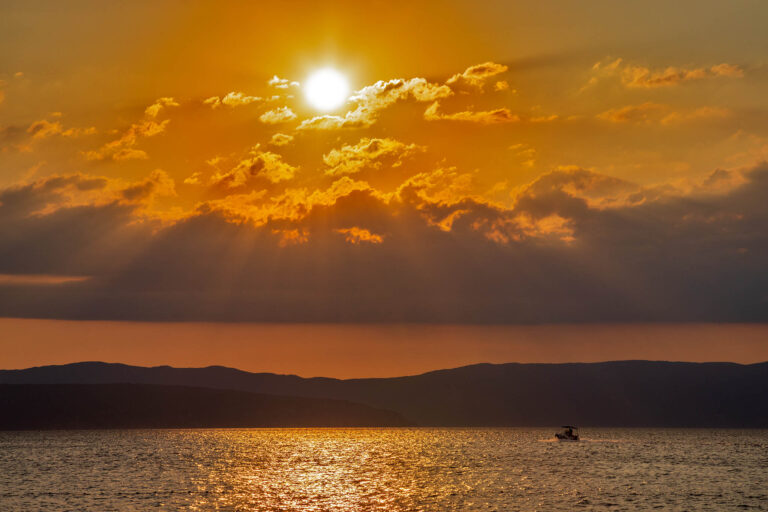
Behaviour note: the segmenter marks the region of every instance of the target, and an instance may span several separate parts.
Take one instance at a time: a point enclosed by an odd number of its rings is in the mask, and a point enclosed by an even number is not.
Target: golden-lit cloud
[[[629,87],[639,87],[650,88],[677,85],[685,82],[720,77],[743,77],[743,70],[737,66],[724,63],[706,68],[696,68],[690,69],[673,67],[669,67],[663,70],[654,70],[641,66],[627,66],[622,71],[622,82]]]
[[[242,92],[233,91],[222,97],[214,96],[208,98],[203,101],[203,104],[207,105],[214,109],[222,106],[233,107],[248,105],[253,103],[262,102],[264,98],[248,95]]]
[[[332,115],[326,115],[318,116],[302,121],[297,128],[297,130],[335,130],[345,128],[360,128],[366,126],[365,124],[348,113],[344,117]]]
[[[491,78],[508,70],[508,66],[491,62],[486,62],[468,68],[463,72],[454,75],[446,81],[446,85],[450,86],[452,89],[460,91],[482,91],[486,82]],[[496,90],[503,90],[509,87],[506,81],[496,83]]]
[[[162,110],[169,106],[179,106],[172,98],[166,97],[160,99],[145,109],[145,118],[133,124],[118,138],[105,144],[96,150],[85,151],[84,156],[89,160],[99,160],[110,159],[116,161],[139,159],[148,159],[147,152],[135,147],[141,139],[153,137],[165,132],[166,128],[170,121],[169,118],[159,122],[154,120]]]
[[[258,144],[249,151],[247,156],[241,160],[232,168],[225,172],[218,172],[210,178],[209,184],[217,188],[232,189],[246,186],[258,179],[264,179],[272,183],[276,183],[292,179],[298,170],[298,167],[293,166],[284,161],[281,155],[268,151],[262,151]]]
[[[373,125],[381,111],[400,101],[411,100],[418,102],[428,102],[447,97],[453,94],[448,86],[431,83],[423,78],[406,79],[395,79],[387,81],[380,81],[356,91],[348,101],[356,107],[343,116],[325,115],[316,117],[303,121],[297,129],[302,130],[330,130],[344,128],[364,128]]]
[[[323,161],[327,167],[324,173],[334,176],[357,173],[366,169],[378,170],[384,166],[391,167],[398,167],[402,165],[404,160],[418,152],[424,151],[425,148],[412,144],[407,144],[393,139],[363,138],[355,145],[344,145],[340,148],[332,150],[323,156]]]
[[[344,235],[347,242],[356,245],[363,243],[380,244],[383,242],[383,236],[373,233],[366,229],[362,229],[357,227],[352,227],[350,228],[343,228],[335,229],[336,232]]]
[[[294,140],[294,136],[287,134],[280,133],[276,133],[272,135],[269,143],[274,146],[284,146],[290,144]]]
[[[156,169],[145,179],[122,189],[120,192],[123,200],[130,202],[144,202],[159,196],[176,196],[174,180],[164,171],[160,169]]]
[[[192,174],[183,180],[183,183],[189,185],[199,185],[203,183],[203,172],[197,171]]]
[[[153,137],[164,132],[169,122],[167,119],[160,122],[149,120],[144,120],[133,124],[125,131],[121,137],[106,144],[96,150],[86,151],[84,156],[89,160],[96,160],[111,159],[116,161],[136,159],[147,159],[148,156],[146,152],[135,147],[141,138]]]
[[[299,82],[281,78],[275,75],[268,81],[269,86],[279,89],[299,88],[300,84]]]
[[[512,195],[516,203],[520,204],[548,197],[555,193],[564,193],[571,197],[579,198],[585,200],[590,207],[599,209],[610,207],[626,206],[641,203],[646,200],[642,187],[634,183],[586,169],[575,166],[562,166],[557,169],[541,175],[533,181],[512,191]]]
[[[600,119],[613,122],[649,122],[654,119],[658,120],[669,109],[666,105],[650,102],[646,102],[638,105],[631,105],[610,109],[598,115]]]
[[[726,118],[731,115],[731,110],[719,107],[702,107],[686,110],[674,110],[671,106],[652,102],[647,102],[642,104],[625,106],[608,110],[598,115],[599,119],[617,123],[640,123],[645,124],[656,123],[664,125],[671,125],[684,122],[700,120]]]
[[[172,97],[163,97],[156,100],[156,102],[149,106],[145,110],[145,115],[150,118],[156,118],[162,110],[168,107],[178,107],[179,103]]]
[[[282,248],[288,247],[294,245],[303,244],[309,242],[309,235],[306,230],[292,229],[273,229],[271,234],[279,236],[278,246]]]
[[[156,169],[145,178],[138,180],[129,180],[80,174],[56,175],[36,180],[28,184],[5,190],[6,199],[14,194],[27,194],[37,200],[24,202],[28,215],[38,217],[50,216],[63,211],[93,207],[103,208],[112,205],[119,205],[131,208],[138,218],[150,218],[155,217],[158,221],[167,215],[154,209],[155,199],[162,197],[171,197],[176,195],[174,180],[164,170]]]
[[[472,196],[473,174],[460,172],[455,168],[438,168],[433,170],[416,174],[405,180],[397,190],[397,196],[404,201],[414,203],[428,202],[452,204],[458,203],[467,198]]]
[[[297,116],[288,106],[282,106],[277,108],[267,111],[259,117],[260,121],[267,124],[279,124],[294,120]]]
[[[626,63],[623,59],[609,59],[595,63],[592,68],[593,75],[587,85],[595,85],[601,77],[618,76],[624,86],[632,88],[651,88],[675,86],[688,82],[721,77],[740,78],[744,76],[744,70],[739,66],[727,63],[723,63],[707,67],[687,68],[671,66],[661,69],[652,69],[645,66]]]
[[[444,320],[454,311],[424,309],[440,297],[451,297],[457,290],[489,311],[489,316],[466,316],[483,321],[503,318],[493,305],[511,292],[533,304],[521,318],[567,319],[572,302],[561,297],[584,296],[613,260],[628,266],[626,278],[665,275],[664,292],[683,291],[693,282],[709,279],[700,271],[674,271],[677,260],[702,262],[686,269],[712,268],[705,263],[726,258],[736,269],[751,268],[760,256],[759,247],[743,237],[766,215],[764,200],[766,168],[747,169],[737,180],[731,172],[716,171],[700,184],[701,190],[650,193],[645,187],[582,168],[564,167],[546,174],[514,190],[514,205],[500,206],[472,194],[471,177],[445,168],[407,178],[396,194],[383,194],[346,176],[327,189],[292,189],[281,196],[271,196],[262,190],[239,193],[201,205],[195,213],[153,225],[136,224],[136,218],[152,194],[172,194],[171,183],[161,171],[134,183],[76,176],[55,177],[22,187],[0,189],[0,234],[23,222],[26,244],[45,243],[45,254],[63,255],[72,248],[39,235],[52,224],[69,234],[87,217],[92,229],[78,232],[76,260],[44,259],[29,263],[16,252],[7,250],[7,237],[0,238],[0,269],[6,275],[39,274],[58,276],[110,276],[107,284],[98,278],[59,285],[87,287],[66,289],[78,298],[109,296],[122,315],[132,318],[147,310],[160,313],[156,318],[177,318],[167,306],[168,293],[191,290],[204,291],[207,305],[216,304],[214,319],[275,319],[268,304],[296,319],[328,319],[339,311],[322,309],[347,288],[413,290],[399,295],[405,303],[395,309],[400,318]],[[635,318],[660,299],[667,308],[680,298],[653,293],[647,296],[633,296],[628,318]],[[592,293],[582,314],[601,315],[620,297],[611,292],[604,296]],[[232,309],[226,297],[218,294],[223,282],[234,283],[243,308]],[[354,297],[366,311],[380,311],[385,304],[377,297]],[[307,261],[321,252],[328,260],[322,278]],[[288,287],[308,298],[297,303],[280,293]],[[422,250],[422,261],[406,257],[415,242]],[[182,293],[186,312],[200,293]],[[356,319],[373,319],[358,309],[344,309]],[[260,210],[260,220],[248,222],[247,209]],[[594,265],[573,259],[573,254],[587,254]],[[712,253],[711,242],[716,233],[723,245]],[[243,265],[233,269],[221,258],[234,258]],[[110,225],[108,242],[95,237]],[[687,294],[689,306],[706,307]],[[680,309],[671,315],[658,318],[680,318]],[[355,269],[355,280],[348,279],[350,267]],[[253,298],[269,295],[268,303]],[[459,277],[472,274],[470,284]],[[281,204],[290,215],[279,215]],[[52,298],[46,307],[59,307]],[[389,272],[396,260],[397,274]],[[653,249],[636,253],[647,244]],[[109,317],[111,308],[100,314]]]
[[[33,139],[42,139],[57,135],[64,137],[78,137],[86,135],[91,135],[96,133],[96,127],[78,128],[65,128],[60,121],[39,120],[34,122],[28,127],[27,132]]]
[[[448,114],[439,112],[439,102],[434,102],[428,107],[424,113],[424,118],[429,121],[456,121],[485,124],[515,123],[521,120],[520,116],[511,112],[508,108],[500,108],[488,111],[462,111]]]

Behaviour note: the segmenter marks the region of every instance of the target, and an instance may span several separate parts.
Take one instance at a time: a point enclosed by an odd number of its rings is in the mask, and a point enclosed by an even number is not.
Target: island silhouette
[[[0,371],[0,429],[55,428],[330,426],[542,426],[569,423],[587,426],[628,427],[768,427],[768,364],[696,363],[641,361],[617,361],[596,363],[536,364],[480,364],[404,377],[357,379],[309,378],[268,373],[254,373],[218,366],[200,368],[142,367],[111,363],[91,362]]]

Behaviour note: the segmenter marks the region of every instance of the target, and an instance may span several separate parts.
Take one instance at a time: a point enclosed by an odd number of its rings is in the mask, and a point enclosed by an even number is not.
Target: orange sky
[[[344,378],[401,376],[483,362],[585,362],[636,359],[698,361],[732,361],[746,364],[768,360],[768,326],[699,324],[653,325],[642,324],[602,325],[520,326],[308,324],[221,324],[199,323],[88,322],[0,319],[2,367],[8,369],[94,360],[146,366],[169,365],[181,367],[228,366],[250,371]]]
[[[139,1],[113,5],[84,1],[10,1],[0,6],[0,317],[173,322],[240,322],[513,325],[546,324],[766,323],[768,234],[768,96],[766,4],[753,0],[718,1],[580,2],[269,2]],[[338,109],[322,112],[306,100],[307,77],[325,66],[335,68],[349,80],[351,94]],[[590,361],[622,356],[626,347],[614,353],[607,343],[589,348]],[[469,334],[454,361],[473,362]],[[546,358],[548,353],[527,350],[519,357]],[[752,360],[741,352],[721,357]],[[147,349],[136,348],[137,362]]]

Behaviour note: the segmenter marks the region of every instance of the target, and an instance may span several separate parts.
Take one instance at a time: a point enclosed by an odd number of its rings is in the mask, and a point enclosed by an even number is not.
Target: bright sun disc
[[[332,110],[337,108],[345,102],[349,93],[349,87],[345,76],[336,70],[330,68],[326,68],[314,72],[308,79],[304,87],[305,95],[308,102],[314,107],[320,110]]]

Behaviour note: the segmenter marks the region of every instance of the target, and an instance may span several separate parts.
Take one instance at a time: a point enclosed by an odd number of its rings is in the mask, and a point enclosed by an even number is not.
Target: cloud
[[[457,91],[482,91],[486,82],[491,78],[508,70],[508,66],[491,62],[487,62],[467,68],[464,72],[454,75],[446,81],[446,85]],[[497,81],[497,85],[503,83]],[[505,88],[502,84],[502,89]]]
[[[562,194],[585,201],[590,208],[599,209],[640,204],[646,200],[643,188],[635,183],[602,174],[575,166],[563,166],[542,175],[531,182],[512,191],[513,196],[518,206],[540,200],[552,194]],[[529,212],[535,210],[531,208],[523,208]]]
[[[323,161],[327,167],[325,174],[333,176],[358,173],[366,169],[378,170],[384,167],[399,167],[408,158],[419,152],[424,151],[425,148],[414,144],[406,144],[390,138],[364,138],[354,145],[344,145],[338,149],[333,149],[323,156]]]
[[[55,112],[48,115],[55,120],[44,119],[32,122],[28,127],[11,125],[0,128],[0,152],[32,152],[34,142],[55,137],[60,137],[72,139],[95,134],[97,131],[95,127],[67,127],[59,120],[61,113]]]
[[[208,98],[203,101],[203,104],[208,105],[212,108],[216,109],[223,105],[229,107],[235,108],[234,107],[246,105],[263,101],[263,98],[254,96],[250,96],[242,92],[233,91],[222,97],[214,96]]]
[[[268,85],[275,88],[280,89],[298,88],[300,86],[299,82],[295,81],[291,81],[287,79],[279,78],[276,74],[268,81]]]
[[[267,124],[279,124],[294,120],[297,116],[288,106],[282,106],[264,113],[259,117],[260,121]]]
[[[626,66],[622,72],[622,82],[629,87],[636,87],[649,88],[670,86],[692,81],[720,77],[743,77],[743,71],[737,66],[723,63],[709,68],[696,68],[692,69],[669,67],[663,70],[654,70],[641,66]]]
[[[362,243],[381,244],[383,241],[383,236],[373,233],[366,229],[362,229],[354,226],[350,228],[344,228],[334,229],[335,232],[345,235],[345,239],[349,244],[357,245]]]
[[[334,130],[346,128],[360,128],[370,126],[371,123],[364,122],[352,115],[348,112],[345,116],[327,115],[318,116],[302,121],[297,128],[297,130]]]
[[[138,202],[146,202],[156,197],[167,196],[176,196],[174,180],[164,171],[160,169],[156,169],[145,179],[121,190],[120,193],[124,201],[133,203]]]
[[[192,174],[183,180],[183,183],[189,185],[198,185],[202,184],[203,180],[203,172],[197,171]]]
[[[424,113],[424,118],[429,121],[457,121],[484,124],[495,124],[519,122],[522,119],[517,114],[513,114],[508,108],[501,108],[489,111],[464,111],[448,114],[439,113],[439,102],[433,102]]]
[[[84,154],[87,160],[100,160],[109,159],[117,161],[136,159],[147,159],[148,155],[145,151],[135,148],[140,139],[152,137],[164,133],[167,126],[170,121],[166,120],[159,122],[151,120],[144,120],[133,124],[125,131],[121,137],[110,142],[102,146],[96,150],[86,151]]]
[[[148,159],[146,152],[135,147],[142,138],[148,138],[156,136],[165,132],[170,120],[156,121],[155,119],[165,107],[178,105],[172,98],[161,98],[145,109],[144,118],[138,122],[132,124],[119,138],[105,144],[97,149],[84,152],[85,158],[89,160],[103,160],[108,159],[116,161],[139,159]]]
[[[69,276],[37,274],[0,274],[0,286],[9,285],[29,285],[34,286],[47,285],[52,286],[64,284],[81,282],[89,279],[89,276]]]
[[[455,168],[440,168],[419,173],[405,180],[397,190],[397,197],[402,201],[415,204],[421,202],[453,204],[458,203],[471,196],[473,176],[471,173],[461,173]]]
[[[692,110],[684,111],[671,111],[668,115],[661,119],[660,123],[666,125],[698,120],[711,119],[720,119],[729,117],[733,114],[730,109],[719,107],[714,107],[704,106]]]
[[[96,194],[116,197],[115,182],[78,176],[60,177],[0,190],[0,274],[92,275],[88,281],[50,286],[25,285],[26,293],[11,285],[0,285],[0,314],[7,316],[165,320],[332,321],[407,321],[497,323],[630,321],[765,321],[768,243],[764,227],[768,221],[768,166],[761,164],[747,170],[716,170],[693,190],[656,191],[593,171],[573,167],[557,169],[515,190],[513,206],[500,206],[462,192],[462,173],[442,169],[409,179],[396,194],[382,194],[345,176],[333,191],[319,191],[325,198],[287,216],[267,217],[256,224],[225,210],[202,205],[196,213],[166,225],[136,224],[136,205],[119,198],[110,202],[68,205],[67,194]],[[276,201],[261,190],[243,194],[243,204]],[[302,201],[317,192],[296,190],[291,196]],[[50,202],[61,205],[47,213],[38,213]]]
[[[25,281],[24,286],[31,288],[48,283],[36,283],[29,279],[29,275],[60,276],[93,276],[113,271],[133,257],[161,224],[147,217],[147,209],[155,193],[165,193],[167,175],[155,173],[145,181],[133,182],[79,174],[51,176],[28,183],[0,189],[0,274],[11,275],[16,282]],[[130,197],[132,188],[148,182],[162,184],[160,188],[146,191],[140,196]],[[69,286],[80,286],[83,278],[62,283],[57,288],[65,301],[69,293]],[[27,300],[24,295],[16,295],[20,302]]]
[[[218,188],[229,189],[241,188],[251,184],[254,180],[263,179],[271,183],[276,183],[292,179],[298,170],[298,167],[294,167],[282,160],[281,155],[268,151],[262,151],[258,144],[251,149],[246,157],[240,161],[231,169],[225,172],[219,172],[212,176],[209,181],[210,185]]]
[[[532,123],[543,123],[555,121],[559,119],[559,115],[552,114],[550,115],[535,116],[528,118],[528,121]]]
[[[630,123],[649,124],[656,123],[664,125],[671,125],[684,122],[711,119],[720,119],[728,117],[733,113],[727,108],[706,106],[688,110],[674,110],[671,106],[652,102],[647,102],[637,105],[631,105],[610,109],[596,116],[603,120],[618,123]]]
[[[61,122],[57,121],[40,120],[34,122],[28,127],[27,132],[33,139],[44,139],[56,135],[69,138],[74,138],[87,135],[91,135],[96,133],[96,127],[78,128],[64,128]]]
[[[634,88],[651,88],[675,86],[688,82],[722,77],[739,78],[745,76],[742,68],[734,64],[722,63],[708,67],[692,68],[684,68],[671,66],[663,69],[652,69],[644,66],[627,64],[621,58],[613,60],[606,60],[595,63],[592,68],[592,76],[585,88],[595,84],[602,78],[619,76],[622,84],[627,87]]]
[[[503,81],[499,81],[495,82],[494,86],[494,90],[497,91],[505,91],[509,89],[509,83],[505,80],[501,80]]]
[[[145,115],[150,118],[156,118],[163,109],[173,106],[178,107],[179,103],[172,97],[162,97],[155,101],[156,102],[149,106],[145,110]]]
[[[299,125],[298,130],[329,130],[347,128],[363,128],[373,125],[381,111],[400,101],[410,100],[418,102],[428,102],[447,97],[453,94],[447,86],[430,83],[425,78],[413,78],[408,80],[402,79],[397,79],[386,81],[379,81],[354,93],[348,101],[356,107],[342,116],[325,115],[315,117],[304,121]]]
[[[644,102],[646,103],[635,105],[630,105],[618,108],[610,109],[598,115],[597,117],[604,120],[618,123],[625,122],[641,122],[646,123],[654,120],[658,120],[669,108],[668,106],[651,102]]]
[[[275,146],[284,146],[290,144],[294,140],[294,136],[287,134],[279,133],[275,133],[271,138],[269,144]]]
[[[454,92],[482,91],[487,80],[508,70],[507,66],[490,62],[468,67],[464,72],[454,75],[443,84],[432,83],[423,78],[399,79],[380,81],[356,91],[348,100],[355,107],[342,115],[326,115],[318,116],[302,121],[297,130],[330,130],[364,128],[372,126],[376,121],[380,112],[398,102],[408,100],[419,102],[432,103],[425,114],[427,120],[453,120],[489,124],[519,121],[518,117],[505,108],[488,111],[474,112],[468,111],[451,114],[438,114],[438,101],[452,96]],[[495,90],[504,90],[508,88],[507,81],[497,81]]]

